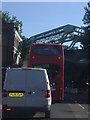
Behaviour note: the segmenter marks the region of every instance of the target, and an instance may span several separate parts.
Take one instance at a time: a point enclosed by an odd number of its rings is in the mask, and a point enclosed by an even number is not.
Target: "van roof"
[[[28,68],[24,67],[22,68],[9,68],[6,70],[18,70],[16,69],[20,70],[18,69],[23,70],[37,70],[40,71],[38,70],[42,71],[40,70],[45,71],[47,69],[39,68]]]

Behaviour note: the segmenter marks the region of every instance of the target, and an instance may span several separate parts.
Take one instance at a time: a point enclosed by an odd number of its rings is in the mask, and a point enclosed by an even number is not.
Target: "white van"
[[[6,75],[4,85],[3,92],[2,96],[3,96],[2,102],[3,106],[2,113],[2,118],[14,117],[14,114],[17,117],[29,117],[30,113],[30,111],[34,111],[38,112],[41,111],[45,112],[45,117],[50,117],[51,100],[51,93],[49,81],[48,77],[47,72],[45,69],[37,68],[9,68],[6,73]]]

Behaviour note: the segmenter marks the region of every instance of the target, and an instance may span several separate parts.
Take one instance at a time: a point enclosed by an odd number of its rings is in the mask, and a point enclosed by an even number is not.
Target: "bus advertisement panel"
[[[29,56],[28,67],[38,68],[42,68],[46,69],[48,74],[51,86],[52,100],[55,101],[60,101],[64,100],[64,53],[63,46],[60,44],[32,44],[30,48],[30,52]]]

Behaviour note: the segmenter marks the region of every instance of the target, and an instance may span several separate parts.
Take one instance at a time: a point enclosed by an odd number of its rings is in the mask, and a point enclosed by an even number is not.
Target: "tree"
[[[90,39],[89,41],[90,37],[90,32],[89,27],[84,27],[85,34],[84,32],[83,36],[81,33],[80,40],[81,44],[83,45],[83,49],[86,50],[88,50],[88,48],[90,44]]]
[[[15,26],[16,30],[20,28],[20,29],[19,33],[21,38],[22,38],[23,41],[19,44],[18,49],[20,48],[22,50],[20,50],[22,53],[21,52],[22,58],[21,62],[23,62],[26,57],[27,52],[28,50],[27,49],[28,41],[27,43],[27,38],[24,36],[22,36],[22,28],[23,24],[22,21],[18,20],[16,16],[14,16],[14,15],[10,17],[9,12],[7,11],[4,12],[0,11],[1,16],[2,14],[2,19],[3,19],[8,23],[14,23],[14,28]]]
[[[83,8],[85,9],[85,14],[83,18],[84,25],[85,24],[90,25],[90,2],[88,2],[88,7]]]
[[[84,31],[85,33],[83,35],[81,34],[81,39],[80,42],[81,42],[81,44],[83,44],[83,48],[84,48],[84,53],[83,53],[84,59],[87,59],[86,62],[90,60],[89,56],[90,57],[90,52],[89,51],[90,51],[90,2],[87,3],[88,6],[84,8],[85,9],[85,15],[84,15],[83,20],[82,20],[84,24],[86,25],[86,27],[84,27]],[[84,72],[86,77],[85,79],[87,79],[88,78],[88,65],[90,65],[90,64],[86,65],[86,70],[84,69]],[[85,88],[86,86],[85,82],[83,81],[84,78],[83,77],[81,82],[82,82],[82,85]],[[85,71],[87,71],[86,74]],[[89,62],[88,62],[89,63]]]
[[[2,13],[2,18],[9,23],[10,22],[10,18],[9,13],[8,11],[4,12],[0,11],[1,15]]]
[[[22,28],[23,24],[22,21],[18,20],[16,16],[13,15],[12,18],[10,16],[8,11],[3,12],[1,11],[0,10],[0,14],[2,14],[2,19],[3,19],[8,23],[14,23],[14,26],[17,28],[21,27],[20,28],[20,35],[22,32]]]
[[[82,33],[80,38],[81,40],[80,41],[83,46],[84,50],[88,51],[90,44],[90,2],[86,3],[88,4],[88,7],[83,8],[85,9],[85,14],[82,20],[85,25],[87,25],[87,26],[83,28],[85,32],[82,36]]]
[[[29,51],[30,47],[30,43],[26,37],[25,36],[21,36],[22,40],[23,40],[22,45],[22,55],[23,61],[28,58]]]
[[[10,23],[14,23],[15,27],[20,27],[20,33],[22,33],[22,28],[23,24],[22,21],[17,20],[16,16],[12,16],[12,20],[11,18]]]

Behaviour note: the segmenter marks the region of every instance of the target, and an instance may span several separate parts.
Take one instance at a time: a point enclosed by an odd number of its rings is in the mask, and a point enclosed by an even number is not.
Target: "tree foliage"
[[[3,12],[1,11],[0,10],[0,14],[2,14],[2,19],[3,19],[8,23],[14,23],[14,25],[16,28],[20,28],[20,35],[22,32],[22,27],[23,25],[22,21],[18,20],[16,16],[13,15],[11,18],[8,11]]]
[[[83,48],[86,50],[88,50],[90,45],[90,2],[87,3],[88,6],[84,8],[85,10],[85,14],[82,21],[83,21],[84,24],[88,26],[84,27],[85,34],[83,36],[81,33],[81,39],[80,37],[81,41],[80,41],[82,45],[83,43]]]
[[[84,8],[85,10],[85,16],[84,14],[83,20],[84,24],[90,25],[90,3],[89,1],[87,5],[89,6]]]
[[[27,59],[29,53],[30,45],[30,44],[28,40],[25,36],[21,36],[22,40],[23,40],[22,45],[22,54],[23,62],[26,58]]]
[[[28,41],[26,37],[22,35],[22,28],[23,24],[22,21],[18,20],[16,16],[12,15],[12,16],[11,18],[8,11],[3,12],[1,10],[0,13],[2,15],[2,19],[3,19],[8,23],[14,23],[14,27],[17,28],[21,27],[20,28],[20,29],[19,33],[20,31],[20,36],[22,39],[23,40],[21,44],[22,44],[21,48],[22,46],[22,60],[24,61],[28,52],[29,47],[28,49],[27,45],[28,47]]]

